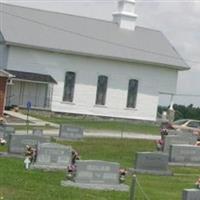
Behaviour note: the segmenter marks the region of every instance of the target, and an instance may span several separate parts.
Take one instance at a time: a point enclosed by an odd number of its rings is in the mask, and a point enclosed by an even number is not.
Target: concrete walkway
[[[52,127],[59,128],[59,125],[54,123],[44,121],[33,117],[29,116],[29,119],[28,117],[30,125],[39,126],[44,126],[48,125]],[[22,113],[11,111],[4,111],[4,113],[13,117],[21,119],[25,121],[27,120],[27,115],[22,114]],[[22,123],[7,123],[10,125],[26,125],[26,122]]]

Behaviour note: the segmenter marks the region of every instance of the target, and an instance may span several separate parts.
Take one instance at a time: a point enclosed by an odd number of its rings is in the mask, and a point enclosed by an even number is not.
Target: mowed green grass
[[[49,117],[44,115],[31,113],[31,116],[42,119],[43,120],[59,124],[69,124],[73,125],[80,126],[87,130],[106,130],[110,131],[127,132],[132,132],[141,133],[152,134],[156,135],[160,134],[159,130],[159,126],[154,124],[148,123],[136,123],[124,121],[119,121],[106,119],[102,120],[98,119],[83,117],[64,116],[60,117],[53,116]]]
[[[60,181],[65,178],[65,172],[44,172],[39,170],[29,171],[24,170],[22,160],[7,158],[0,158],[0,199],[2,196],[4,200],[129,200],[129,192],[100,191],[79,189],[78,188],[64,187],[60,187]],[[98,138],[88,138],[81,142],[58,142],[66,145],[70,145],[80,153],[82,159],[114,161],[119,162],[121,166],[126,168],[133,167],[136,151],[152,151],[156,149],[153,141],[120,139]],[[149,198],[151,200],[181,200],[181,196],[183,188],[190,188],[194,186],[194,183],[200,174],[200,169],[196,168],[171,168],[176,175],[167,177],[163,176],[141,175],[137,175],[137,178],[142,188]],[[136,192],[136,196],[135,200],[145,200],[144,196],[137,185]],[[131,177],[127,177],[126,183],[130,185]]]
[[[7,146],[5,145],[1,146],[3,145],[0,145],[0,152],[8,151],[7,150]]]

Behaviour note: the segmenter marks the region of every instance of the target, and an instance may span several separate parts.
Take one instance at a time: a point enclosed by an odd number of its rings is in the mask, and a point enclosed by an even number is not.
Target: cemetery
[[[84,137],[84,130],[78,127],[65,124],[60,126],[57,137],[53,139],[45,134],[42,129],[33,129],[33,132],[28,134],[16,134],[14,129],[10,128],[3,130],[1,136],[5,136],[9,135],[7,144],[0,146],[0,152],[17,155],[13,157],[7,157],[0,154],[0,172],[0,198],[7,199],[18,199],[23,200],[27,199],[24,194],[30,195],[30,199],[76,199],[91,200],[95,199],[99,200],[103,199],[114,200],[143,200],[147,195],[149,199],[160,200],[166,200],[170,199],[179,200],[199,200],[200,182],[198,178],[200,175],[200,170],[198,166],[200,147],[191,144],[195,142],[195,137],[189,137],[185,136],[183,140],[171,140],[171,137],[177,138],[179,135],[175,133],[165,137],[168,143],[163,152],[161,151],[156,151],[155,141],[137,139],[133,140],[122,138],[92,138]],[[26,162],[33,152],[36,152],[36,156],[30,162]],[[72,160],[77,150],[78,160]],[[121,172],[126,172],[122,182],[121,179]],[[133,182],[132,175],[136,174],[135,182]],[[195,165],[188,165],[189,161]],[[72,174],[69,172],[73,167]],[[14,191],[10,194],[8,190]],[[10,132],[6,135],[4,132]]]
[[[0,162],[0,200],[200,200],[200,114],[199,102],[198,69],[199,63],[197,31],[200,14],[197,1],[140,1],[138,7],[136,0],[50,1],[15,1],[3,0],[0,4]],[[176,49],[176,45],[183,52],[179,55]],[[183,72],[191,69],[190,74]],[[181,34],[179,38],[179,29]]]

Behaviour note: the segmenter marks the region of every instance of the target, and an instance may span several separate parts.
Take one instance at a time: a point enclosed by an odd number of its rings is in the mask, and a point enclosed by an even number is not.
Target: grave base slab
[[[57,166],[43,165],[33,164],[35,165],[31,165],[31,169],[41,169],[45,171],[58,171],[56,170],[62,171],[66,171],[67,170],[67,166]]]
[[[72,181],[61,181],[61,186],[70,187],[76,187],[84,189],[102,190],[107,190],[122,191],[126,192],[129,191],[129,186],[124,184],[115,185],[111,185],[95,184],[90,184],[76,183]]]
[[[149,170],[135,169],[130,170],[134,173],[148,174],[162,176],[171,176],[174,174],[170,171],[161,171]]]
[[[167,163],[171,166],[176,166],[189,167],[200,167],[200,163],[187,163],[173,162],[172,162]]]

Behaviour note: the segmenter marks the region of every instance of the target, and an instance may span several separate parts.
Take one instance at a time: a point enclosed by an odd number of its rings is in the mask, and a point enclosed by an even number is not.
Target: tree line
[[[191,104],[187,106],[183,105],[174,104],[173,107],[175,111],[175,120],[182,119],[193,119],[200,120],[200,109],[199,107],[195,107],[193,106],[195,105]],[[161,115],[163,111],[167,111],[169,107],[165,106],[158,106],[158,111],[159,115]]]

